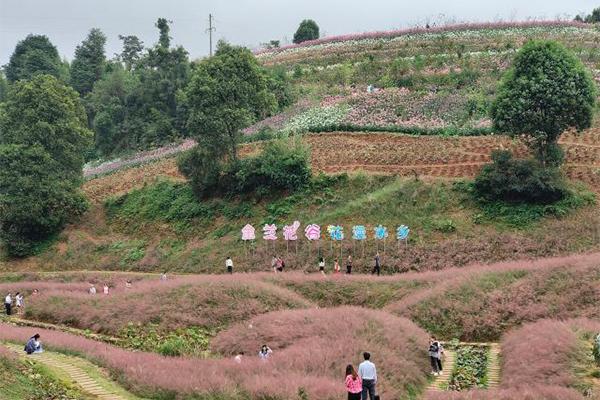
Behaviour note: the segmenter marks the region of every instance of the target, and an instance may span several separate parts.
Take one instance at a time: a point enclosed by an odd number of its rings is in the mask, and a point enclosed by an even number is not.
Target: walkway
[[[446,391],[448,387],[454,366],[455,358],[456,356],[455,351],[451,350],[445,349],[445,358],[443,361],[443,367],[444,371],[443,375],[436,376],[427,389],[428,392]]]
[[[23,354],[22,346],[11,344],[5,344],[6,347],[21,355],[29,360],[33,360],[49,367],[52,371],[69,378],[85,392],[102,400],[132,400],[139,399],[129,393],[112,381],[105,377],[105,373],[95,365],[81,358],[65,355],[58,353],[45,351],[44,353],[27,356]]]

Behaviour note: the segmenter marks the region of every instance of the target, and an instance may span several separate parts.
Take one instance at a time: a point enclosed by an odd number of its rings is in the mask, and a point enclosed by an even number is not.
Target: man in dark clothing
[[[380,258],[379,254],[377,251],[375,258],[375,264],[372,274],[377,274],[377,276],[380,276],[380,268],[381,270]]]

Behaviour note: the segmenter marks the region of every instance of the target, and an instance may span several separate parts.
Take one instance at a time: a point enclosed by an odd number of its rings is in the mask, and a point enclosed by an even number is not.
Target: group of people
[[[377,252],[374,258],[374,262],[373,267],[371,273],[379,276],[381,272],[381,259],[379,253]],[[352,254],[347,256],[346,263],[346,274],[352,274],[353,262]],[[319,271],[324,275],[326,274],[325,260],[324,257],[320,257],[318,264]],[[333,265],[333,273],[338,275],[341,271],[341,266],[338,258],[335,258]]]
[[[89,294],[93,295],[97,294],[97,290],[95,284],[90,284],[88,291]],[[110,288],[108,284],[104,284],[103,287],[103,294],[105,295],[109,295],[110,293]]]
[[[364,361],[359,364],[358,370],[356,370],[352,364],[347,365],[346,372],[345,384],[348,396],[348,400],[367,400],[368,397],[371,400],[379,400],[376,387],[377,383],[377,372],[375,364],[371,360],[371,354],[368,352],[364,352],[363,355]]]
[[[348,400],[367,400],[368,397],[371,400],[379,400],[376,387],[377,383],[377,372],[375,364],[371,360],[371,355],[369,352],[363,353],[364,362],[360,363],[357,371],[352,364],[347,365],[345,376],[345,384],[348,396]],[[442,359],[444,355],[444,349],[442,343],[432,336],[429,342],[428,353],[433,375],[438,376],[443,374]]]
[[[269,359],[273,353],[273,351],[265,344],[261,346],[261,347],[258,354],[259,359],[265,361]],[[245,353],[242,351],[237,354],[234,358],[234,360],[237,364],[241,364]]]
[[[4,304],[5,306],[5,312],[7,316],[11,316],[13,313],[13,304],[16,309],[16,314],[18,315],[23,313],[25,303],[24,302],[24,295],[17,291],[14,297],[14,301],[13,298],[12,293],[8,293],[5,298]],[[34,295],[38,293],[36,288],[33,293]]]
[[[281,256],[273,255],[271,262],[271,269],[276,273],[283,272],[285,268],[285,261]],[[377,252],[374,258],[373,270],[370,272],[379,276],[381,272],[381,260],[379,252]],[[353,262],[352,254],[347,256],[346,263],[346,274],[352,274]],[[228,256],[225,261],[227,273],[232,274],[233,272],[234,264],[232,258]],[[319,272],[325,276],[326,274],[326,265],[324,257],[320,257],[318,263]],[[341,273],[341,266],[338,258],[334,258],[333,273],[337,274]],[[166,281],[166,274],[162,274],[165,278]]]

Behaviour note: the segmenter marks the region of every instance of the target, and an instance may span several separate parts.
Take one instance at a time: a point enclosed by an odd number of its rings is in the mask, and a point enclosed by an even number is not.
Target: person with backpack
[[[432,374],[436,376],[444,374],[443,373],[442,361],[441,359],[444,352],[442,344],[434,337],[432,336],[430,340],[429,349],[428,353],[429,353],[431,368],[432,366]]]
[[[362,380],[356,371],[353,365],[349,364],[346,368],[346,373],[345,384],[348,395],[348,400],[361,400],[362,390]]]
[[[378,400],[378,396],[376,396],[376,391],[377,375],[376,368],[375,364],[370,361],[371,356],[369,352],[364,352],[363,355],[364,361],[359,365],[358,374],[362,381],[362,389],[361,396],[362,400],[367,400],[367,396],[371,400]]]

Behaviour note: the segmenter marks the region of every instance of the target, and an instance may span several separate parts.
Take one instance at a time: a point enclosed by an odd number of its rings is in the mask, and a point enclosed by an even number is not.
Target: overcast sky
[[[47,35],[57,47],[62,57],[72,59],[74,49],[92,27],[100,28],[108,37],[107,54],[111,56],[120,50],[119,34],[139,36],[147,46],[154,44],[158,36],[154,24],[159,16],[173,21],[172,28],[173,43],[183,45],[195,59],[208,53],[208,37],[205,31],[208,26],[208,14],[212,13],[216,20],[216,37],[254,48],[260,43],[273,39],[290,40],[300,20],[307,18],[315,19],[326,35],[400,28],[421,24],[428,20],[467,21],[520,20],[530,17],[541,19],[572,16],[583,11],[587,12],[599,5],[597,0],[505,0],[492,2],[483,0],[302,0],[62,0],[0,0],[0,65],[6,64],[17,42],[30,33]]]

